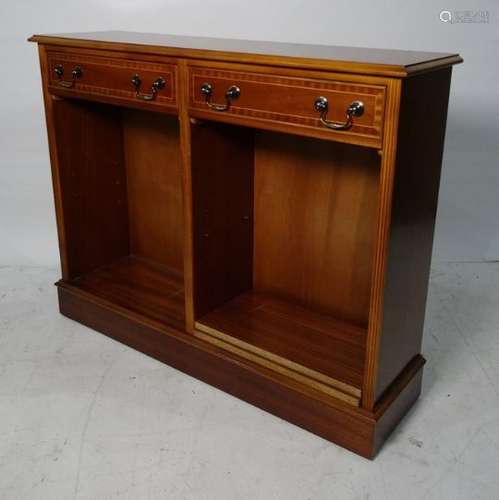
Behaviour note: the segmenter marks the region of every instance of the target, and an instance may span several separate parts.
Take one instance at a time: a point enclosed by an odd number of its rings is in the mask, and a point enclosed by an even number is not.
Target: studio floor
[[[0,498],[8,500],[29,499],[167,499],[248,500],[439,499],[499,499],[499,263],[452,263],[433,266],[423,347],[426,363],[422,396],[374,461],[365,460],[324,440],[268,414],[57,314],[55,282],[58,277],[57,269],[0,267]]]

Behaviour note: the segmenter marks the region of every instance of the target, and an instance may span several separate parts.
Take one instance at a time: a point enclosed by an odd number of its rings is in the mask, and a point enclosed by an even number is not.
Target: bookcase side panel
[[[445,131],[451,72],[451,67],[437,71],[421,74],[403,81],[398,132],[388,250],[383,295],[382,326],[379,341],[378,360],[375,379],[374,400],[378,399],[409,362],[420,353],[422,337],[437,205]]]

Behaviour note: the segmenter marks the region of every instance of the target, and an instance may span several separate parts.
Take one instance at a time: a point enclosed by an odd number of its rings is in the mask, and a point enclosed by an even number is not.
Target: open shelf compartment
[[[58,222],[62,226],[64,275],[62,286],[76,288],[100,300],[147,319],[184,330],[183,239],[182,175],[181,169],[178,119],[174,116],[73,99],[55,99],[54,104],[54,124],[58,138],[66,147],[57,149],[57,156],[63,218]]]
[[[379,182],[379,156],[375,150],[321,140],[205,122],[192,127],[192,158],[195,334],[203,339],[231,352],[353,405],[359,404],[363,382]]]

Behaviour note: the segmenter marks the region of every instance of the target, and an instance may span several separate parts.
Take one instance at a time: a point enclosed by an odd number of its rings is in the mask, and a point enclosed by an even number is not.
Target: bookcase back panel
[[[367,325],[371,284],[371,271],[379,184],[379,158],[376,152],[369,149],[268,132],[257,132],[255,141],[254,260],[253,287],[258,291],[276,293],[288,299],[297,301],[308,307],[363,326]]]
[[[130,250],[132,254],[165,266],[171,271],[181,274],[183,267],[183,224],[182,201],[182,174],[180,160],[178,119],[172,116],[133,110],[123,110],[123,137],[127,182],[130,241]]]

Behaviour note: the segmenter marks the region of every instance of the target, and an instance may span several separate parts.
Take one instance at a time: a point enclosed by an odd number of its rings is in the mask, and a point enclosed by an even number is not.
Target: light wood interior
[[[311,380],[320,380],[334,389],[345,390],[344,398],[349,399],[362,386],[371,285],[372,260],[378,199],[379,157],[374,150],[290,135],[208,123],[193,128],[193,151],[205,151],[192,157],[193,187],[194,235],[196,328],[206,339],[225,343],[227,348],[273,368],[284,366]]]
[[[133,254],[163,265],[181,275],[183,264],[182,181],[180,158],[178,121],[173,117],[160,114],[129,110],[123,110],[123,138],[127,180],[130,251]]]
[[[155,262],[130,255],[114,261],[107,265],[102,266],[71,281],[72,286],[98,297],[112,305],[145,317],[150,320],[179,328],[184,326],[184,299],[183,282],[180,276]]]
[[[253,284],[255,290],[274,294],[302,304],[315,310],[366,327],[368,319],[374,232],[378,193],[379,166],[376,152],[370,149],[282,134],[257,132],[256,136],[255,153]]]
[[[155,320],[184,327],[182,174],[181,170],[178,120],[172,116],[75,100],[56,100],[54,104],[56,132],[70,147],[58,150],[62,199],[64,207],[64,229],[68,243],[68,277],[71,283],[114,304],[131,310]]]
[[[259,293],[251,290],[239,295],[222,306],[205,315],[196,324],[199,331],[206,333],[205,339],[214,339],[223,342],[224,346],[235,353],[258,363],[268,366],[297,380],[304,381],[321,390],[358,406],[361,393],[360,389],[362,382],[366,330],[335,319],[329,315],[321,314],[272,294]]]
[[[375,222],[378,201],[379,157],[373,149],[230,125],[207,122],[192,125],[192,165],[195,334],[248,358],[358,405],[364,370]],[[60,135],[73,146],[59,154],[65,232],[70,233],[68,253],[71,284],[110,303],[162,323],[184,327],[182,182],[178,120],[172,116],[87,102],[66,100],[56,101],[55,124]]]

